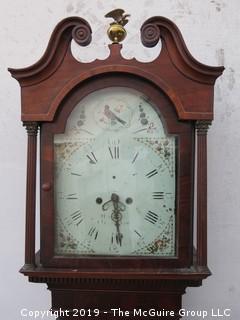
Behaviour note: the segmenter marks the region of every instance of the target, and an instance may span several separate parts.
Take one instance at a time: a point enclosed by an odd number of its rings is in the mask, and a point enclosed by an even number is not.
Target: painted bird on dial
[[[105,105],[104,110],[104,115],[109,119],[113,121],[116,120],[122,124],[123,125],[127,124],[126,123],[126,121],[125,121],[120,118],[114,113],[111,111],[109,106],[107,105]]]

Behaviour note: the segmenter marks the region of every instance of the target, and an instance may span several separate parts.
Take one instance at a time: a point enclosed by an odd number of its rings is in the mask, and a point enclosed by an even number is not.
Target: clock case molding
[[[53,32],[46,51],[41,59],[32,66],[21,69],[8,69],[21,86],[21,118],[28,134],[26,212],[25,264],[20,272],[27,276],[31,282],[45,282],[52,293],[52,302],[53,308],[89,307],[93,298],[89,292],[93,292],[96,300],[95,308],[100,305],[101,310],[115,306],[126,308],[126,303],[131,306],[150,307],[153,301],[168,309],[181,307],[181,297],[187,286],[200,286],[203,280],[211,274],[207,266],[207,131],[213,117],[214,83],[222,73],[225,67],[211,67],[200,63],[191,56],[177,27],[173,22],[163,17],[153,17],[145,21],[141,28],[141,39],[144,46],[153,48],[161,39],[162,47],[159,55],[153,62],[143,63],[135,59],[127,60],[121,56],[121,45],[117,43],[109,44],[110,54],[106,60],[96,60],[90,63],[83,63],[76,60],[71,54],[71,43],[72,39],[81,46],[87,46],[91,41],[91,27],[84,19],[77,17],[70,17],[61,21]],[[157,265],[152,268],[150,263],[145,266],[136,262],[139,257],[134,257],[135,263],[128,267],[123,265],[119,268],[115,265],[98,262],[89,266],[85,262],[83,269],[79,263],[74,269],[56,264],[52,267],[40,252],[35,253],[36,176],[37,154],[37,137],[39,126],[41,133],[41,149],[44,149],[45,129],[50,126],[54,127],[56,120],[69,99],[78,91],[84,96],[84,90],[95,83],[111,83],[112,78],[114,86],[127,80],[127,84],[133,83],[133,87],[141,84],[160,92],[171,102],[180,126],[190,128],[192,145],[188,148],[193,151],[196,144],[195,154],[191,155],[192,160],[196,162],[196,236],[196,249],[192,246],[193,230],[193,214],[191,209],[191,219],[187,222],[189,227],[187,239],[190,250],[186,265]],[[41,202],[46,199],[45,194],[52,190],[52,181],[46,181],[41,178]],[[45,162],[51,161],[51,151],[41,152],[41,170]],[[193,208],[193,163],[188,163],[192,171],[191,194],[186,199]],[[51,227],[41,211],[41,228],[44,220],[44,231]],[[41,244],[45,236],[41,230]],[[151,302],[146,297],[146,293],[151,298]]]

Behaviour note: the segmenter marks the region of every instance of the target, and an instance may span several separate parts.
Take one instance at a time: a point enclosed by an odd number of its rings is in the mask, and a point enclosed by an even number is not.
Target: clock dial
[[[80,255],[112,255],[175,256],[175,250],[176,151],[177,138],[167,134],[160,117],[151,103],[139,92],[135,90],[121,87],[113,87],[99,90],[89,95],[79,102],[70,115],[66,126],[65,133],[54,135],[55,165],[55,184],[54,188],[55,196],[56,223],[55,234],[55,253],[63,255],[71,254]]]

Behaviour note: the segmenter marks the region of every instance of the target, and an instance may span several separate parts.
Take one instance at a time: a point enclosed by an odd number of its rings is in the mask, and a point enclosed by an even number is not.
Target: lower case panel
[[[185,292],[185,289],[188,284],[183,281],[164,281],[142,280],[111,280],[104,281],[104,279],[84,279],[85,281],[81,284],[47,284],[52,296],[52,311],[57,311],[59,316],[58,320],[91,319],[111,320],[116,319],[155,319],[176,320],[181,318],[179,314],[182,302],[182,296]]]
[[[196,287],[201,286],[202,280],[211,275],[210,270],[206,267],[195,265],[186,269],[180,269],[144,270],[140,269],[130,270],[116,270],[109,272],[96,270],[98,271],[45,268],[39,265],[35,266],[26,265],[19,271],[29,278],[29,282],[40,283],[46,283],[51,293],[52,301],[51,307],[52,313],[57,316],[59,320],[93,319],[100,320],[126,319],[133,320],[151,319],[178,320],[181,318],[179,311],[182,307],[182,297],[187,287]]]

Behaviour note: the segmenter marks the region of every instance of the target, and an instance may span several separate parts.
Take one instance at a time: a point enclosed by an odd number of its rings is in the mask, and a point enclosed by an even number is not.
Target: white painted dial
[[[72,112],[68,119],[65,133],[54,135],[55,165],[55,208],[56,212],[55,245],[55,253],[63,255],[71,254],[80,255],[112,255],[175,256],[175,235],[176,141],[176,137],[167,135],[159,115],[146,98],[139,92],[132,89],[120,87],[112,87],[99,90],[89,95],[79,102]]]

